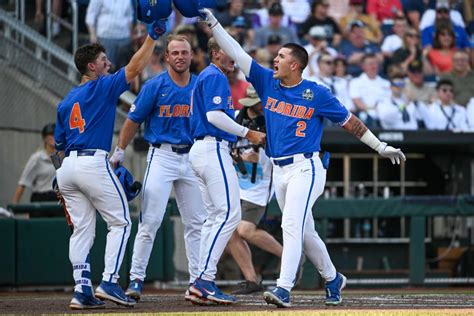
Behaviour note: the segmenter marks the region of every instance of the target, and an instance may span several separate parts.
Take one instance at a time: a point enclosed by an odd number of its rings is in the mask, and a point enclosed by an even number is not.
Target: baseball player
[[[146,82],[132,107],[121,131],[117,147],[110,160],[112,164],[123,163],[125,149],[134,136],[140,124],[145,121],[145,140],[150,143],[147,166],[143,183],[142,208],[139,219],[139,228],[135,239],[130,276],[130,284],[126,294],[139,301],[149,259],[156,234],[162,222],[172,187],[175,191],[177,203],[184,226],[184,236],[191,284],[198,277],[198,266],[201,228],[205,218],[205,212],[202,206],[201,195],[197,181],[192,172],[188,159],[188,154],[193,142],[190,132],[189,121],[191,94],[196,78],[189,70],[192,59],[192,50],[190,44],[184,36],[168,36],[165,56],[169,69]]]
[[[257,276],[252,261],[252,255],[248,243],[252,244],[278,257],[282,255],[282,246],[275,238],[266,231],[257,227],[265,212],[267,203],[273,195],[274,191],[271,179],[272,169],[272,163],[265,153],[264,148],[252,146],[239,154],[244,163],[238,169],[242,215],[242,219],[226,247],[240,268],[245,279],[232,294],[249,294],[263,291],[262,285],[257,282]],[[264,129],[264,120],[261,102],[254,88],[251,84],[247,89],[245,98],[239,99],[239,103],[244,106],[238,115],[236,121],[247,127],[254,125],[259,129]],[[237,149],[248,144],[245,140],[237,142]]]
[[[198,76],[193,92],[190,119],[192,135],[195,140],[190,152],[190,160],[193,171],[197,176],[204,206],[206,207],[207,216],[201,232],[200,256],[199,265],[199,275],[188,291],[193,295],[218,304],[230,304],[235,302],[235,298],[221,292],[214,282],[217,264],[227,243],[240,220],[241,212],[238,180],[234,169],[230,152],[229,143],[237,140],[236,135],[246,138],[254,144],[264,143],[265,134],[251,130],[238,124],[234,120],[234,110],[229,85],[225,74],[234,70],[234,62],[220,48],[212,37],[208,43],[208,52],[211,62]]]
[[[267,134],[266,152],[274,164],[273,175],[277,200],[282,212],[283,248],[280,277],[274,290],[263,293],[266,302],[282,307],[290,307],[290,292],[295,282],[298,266],[298,261],[304,248],[305,254],[316,267],[321,275],[326,281],[326,305],[338,305],[342,301],[340,293],[346,283],[346,277],[337,272],[330,258],[325,245],[315,230],[312,208],[318,196],[323,192],[326,176],[326,171],[319,156],[324,117],[338,124],[375,150],[382,156],[389,158],[394,164],[406,159],[400,149],[396,149],[382,142],[358,119],[354,116],[332,95],[328,89],[313,82],[301,79],[301,74],[308,62],[308,53],[300,46],[292,43],[283,45],[275,58],[273,71],[259,66],[221,26],[210,10],[202,8],[201,13],[206,16],[206,21],[222,50],[238,63],[244,73],[255,88],[264,106]]]
[[[69,211],[74,229],[70,238],[69,257],[73,267],[73,275],[75,282],[75,292],[69,307],[73,309],[103,308],[105,304],[96,298],[106,299],[125,306],[133,306],[136,301],[126,296],[117,282],[119,277],[118,272],[122,262],[131,227],[128,205],[123,190],[108,161],[108,154],[111,145],[117,102],[121,94],[129,88],[129,83],[142,71],[149,61],[155,45],[154,41],[166,31],[165,21],[157,21],[149,29],[149,36],[127,65],[111,75],[108,74],[111,64],[107,57],[105,50],[100,44],[90,44],[80,47],[74,54],[75,64],[82,76],[80,85],[72,89],[58,106],[55,134],[56,148],[64,158],[62,165],[57,171],[57,180],[59,189],[65,200],[66,206]],[[107,223],[108,231],[105,253],[105,265],[102,282],[93,294],[90,277],[89,252],[95,237],[96,209]]]

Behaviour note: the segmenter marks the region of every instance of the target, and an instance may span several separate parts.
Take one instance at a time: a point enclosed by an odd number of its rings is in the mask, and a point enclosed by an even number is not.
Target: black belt
[[[189,153],[190,149],[191,149],[192,145],[188,145],[185,147],[176,147],[171,145],[171,147],[172,151],[178,154],[185,154]],[[160,148],[162,144],[153,144],[152,146],[156,148]]]
[[[209,136],[215,138],[216,141],[220,142],[224,140],[225,139],[223,139],[220,137]],[[204,140],[206,136],[198,136],[200,137],[196,137],[195,140]]]
[[[289,158],[278,160],[273,159],[274,164],[281,167],[294,163],[294,157],[289,157]],[[307,153],[303,154],[305,158],[311,158],[313,155],[313,153]]]
[[[94,156],[97,150],[93,149],[85,149],[83,150],[72,150],[68,152],[65,156],[67,157],[69,156],[71,151],[75,151],[77,152],[77,156]]]

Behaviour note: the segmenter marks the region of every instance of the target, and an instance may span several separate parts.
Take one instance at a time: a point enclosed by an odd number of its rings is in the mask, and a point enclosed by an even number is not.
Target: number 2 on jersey
[[[84,127],[86,123],[84,119],[82,117],[80,106],[78,102],[75,102],[73,106],[70,116],[69,123],[70,129],[74,129],[77,128],[79,129],[79,133],[83,133],[84,131]]]
[[[304,132],[306,128],[306,122],[302,121],[298,121],[297,124],[297,128],[295,134],[298,137],[305,137],[305,132]]]

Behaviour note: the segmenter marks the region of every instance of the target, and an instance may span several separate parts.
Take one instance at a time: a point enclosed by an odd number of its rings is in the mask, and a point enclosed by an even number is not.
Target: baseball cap
[[[280,3],[276,2],[270,6],[270,7],[268,11],[269,15],[276,16],[280,16],[284,15],[283,9]]]
[[[42,137],[45,137],[49,135],[54,135],[55,131],[55,124],[53,123],[48,123],[50,124],[46,124],[42,129],[42,133],[41,131]]]
[[[415,59],[408,65],[408,71],[414,73],[421,73],[423,69],[422,65],[420,61]]]
[[[238,16],[236,17],[235,17],[231,24],[232,27],[237,27],[246,28],[247,26],[247,24],[244,16]]]
[[[312,27],[311,27],[308,33],[310,37],[317,39],[325,39],[327,36],[325,28],[322,26],[314,26]]]
[[[449,2],[446,0],[438,0],[436,3],[436,7],[437,11],[439,9],[445,9],[449,10],[450,8]]]
[[[355,27],[359,27],[361,28],[365,27],[365,25],[362,21],[358,20],[354,20],[350,22],[348,26],[349,30],[353,30]]]
[[[260,98],[258,96],[256,91],[252,85],[249,85],[246,90],[246,97],[244,98],[239,99],[238,102],[244,106],[249,107],[253,106],[261,102]]]
[[[268,45],[277,44],[281,44],[282,40],[282,38],[277,34],[272,34],[268,37],[267,42]]]

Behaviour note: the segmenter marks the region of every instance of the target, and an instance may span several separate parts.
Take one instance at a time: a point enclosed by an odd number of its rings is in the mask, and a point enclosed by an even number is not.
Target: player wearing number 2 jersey
[[[282,211],[283,249],[280,277],[277,281],[277,286],[274,290],[263,293],[266,302],[282,307],[290,307],[290,292],[295,283],[298,266],[298,261],[303,251],[326,281],[326,305],[337,305],[342,301],[340,293],[346,282],[346,278],[335,269],[325,245],[315,230],[312,207],[323,190],[326,177],[326,171],[319,157],[320,143],[323,127],[323,118],[329,119],[355,135],[381,155],[390,158],[393,163],[406,159],[401,151],[379,141],[360,120],[350,114],[340,102],[332,95],[328,89],[313,82],[301,79],[301,74],[308,61],[308,55],[304,48],[296,44],[286,44],[279,51],[274,60],[274,71],[259,66],[222,27],[208,8],[200,10],[222,50],[238,63],[244,73],[255,88],[261,100],[264,108],[267,131],[267,142],[266,151],[274,164],[273,175],[277,200]]]
[[[110,151],[117,103],[120,95],[129,88],[129,82],[137,76],[148,63],[154,48],[154,42],[165,30],[164,22],[155,22],[154,28],[149,30],[150,35],[132,58],[129,64],[112,75],[108,75],[111,64],[106,55],[105,50],[100,44],[91,44],[80,47],[74,54],[75,64],[82,76],[80,85],[72,89],[58,106],[55,136],[56,148],[64,158],[62,165],[57,171],[57,179],[60,191],[63,196],[74,227],[69,246],[69,257],[73,267],[73,275],[75,282],[75,292],[69,307],[73,309],[101,308],[105,304],[96,298],[107,299],[126,306],[133,306],[136,302],[127,296],[117,282],[121,265],[130,233],[131,223],[126,196],[108,161],[108,152]],[[109,229],[105,251],[105,265],[102,280],[94,295],[90,277],[90,270],[89,252],[95,237],[96,209],[106,222]]]

